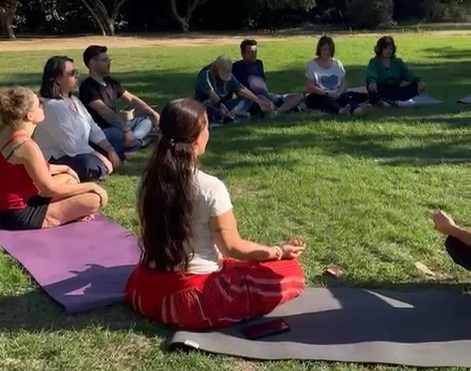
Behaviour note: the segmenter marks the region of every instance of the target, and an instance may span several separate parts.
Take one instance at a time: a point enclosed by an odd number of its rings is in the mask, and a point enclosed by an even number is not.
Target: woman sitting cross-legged
[[[271,312],[279,305],[297,297],[305,289],[305,280],[301,266],[297,259],[305,248],[304,244],[295,240],[280,247],[270,247],[240,239],[229,194],[223,182],[199,170],[197,160],[205,151],[209,136],[207,114],[204,106],[192,99],[180,99],[169,103],[162,111],[160,123],[162,137],[158,142],[144,174],[138,192],[138,207],[141,226],[141,260],[128,280],[125,292],[127,302],[142,316],[176,328],[187,329],[203,329],[223,327],[244,320]]]
[[[379,39],[374,49],[376,56],[370,60],[369,64],[366,71],[366,83],[371,103],[384,106],[397,105],[402,106],[412,104],[408,101],[425,91],[426,87],[419,77],[414,74],[400,58],[396,57],[396,46],[393,38],[389,36],[384,36]],[[401,87],[402,82],[410,83]]]
[[[5,127],[0,134],[0,172],[2,179],[0,183],[0,226],[5,229],[16,230],[37,229],[55,227],[73,221],[89,221],[93,216],[107,201],[106,191],[94,183],[79,183],[77,174],[67,166],[61,165],[49,165],[38,146],[30,137],[38,124],[44,120],[42,104],[36,95],[29,89],[19,87],[0,91],[0,116]]]
[[[306,69],[305,76],[307,79],[307,87],[308,93],[305,103],[308,108],[322,111],[333,114],[352,114],[358,116],[368,114],[371,110],[371,106],[366,103],[368,99],[366,94],[347,92],[346,72],[342,64],[339,60],[334,58],[335,52],[335,45],[333,39],[327,36],[322,36],[319,41],[316,50],[316,58],[310,61]]]
[[[72,59],[64,56],[53,56],[47,62],[44,69],[40,94],[44,101],[45,120],[36,130],[34,137],[44,155],[51,163],[68,165],[76,171],[81,181],[101,180],[121,164],[121,159],[107,139],[101,128],[97,125],[79,99],[72,95],[72,91],[78,87],[78,74]]]

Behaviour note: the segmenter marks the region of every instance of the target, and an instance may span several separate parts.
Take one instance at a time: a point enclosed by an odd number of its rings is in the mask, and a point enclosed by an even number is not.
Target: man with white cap
[[[235,121],[241,117],[250,118],[249,110],[252,102],[258,105],[263,112],[271,111],[271,105],[258,97],[236,80],[232,73],[232,61],[228,56],[222,55],[209,65],[204,67],[198,74],[195,89],[194,99],[204,104],[207,108],[210,122],[229,119],[231,121]],[[236,98],[233,97],[236,93]]]

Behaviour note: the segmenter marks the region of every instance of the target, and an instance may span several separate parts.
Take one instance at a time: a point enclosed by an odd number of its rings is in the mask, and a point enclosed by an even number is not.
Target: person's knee
[[[92,154],[88,154],[80,157],[80,158],[77,164],[78,169],[76,170],[79,176],[79,177],[82,182],[86,181],[102,179],[107,175],[107,171],[106,167],[100,159]]]
[[[106,206],[107,202],[107,199],[103,200],[102,199],[98,194],[94,193],[91,193],[87,195],[89,199],[88,203],[92,213],[98,212],[102,207]]]

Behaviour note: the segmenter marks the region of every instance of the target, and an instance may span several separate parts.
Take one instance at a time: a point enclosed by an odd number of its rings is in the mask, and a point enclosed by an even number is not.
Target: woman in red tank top
[[[21,87],[0,90],[0,117],[4,125],[4,129],[0,134],[0,173],[2,177],[0,184],[0,227],[4,229],[16,230],[48,228],[58,226],[76,220],[89,220],[107,201],[106,191],[94,183],[84,183],[80,184],[76,173],[66,166],[48,164],[38,146],[31,138],[36,126],[44,120],[44,115],[41,102],[35,94],[29,89]]]

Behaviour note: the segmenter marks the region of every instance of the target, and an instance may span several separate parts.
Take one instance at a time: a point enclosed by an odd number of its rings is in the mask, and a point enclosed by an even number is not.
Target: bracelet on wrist
[[[276,251],[276,260],[281,260],[284,254],[284,252],[282,248],[278,246],[274,246],[274,248]]]

